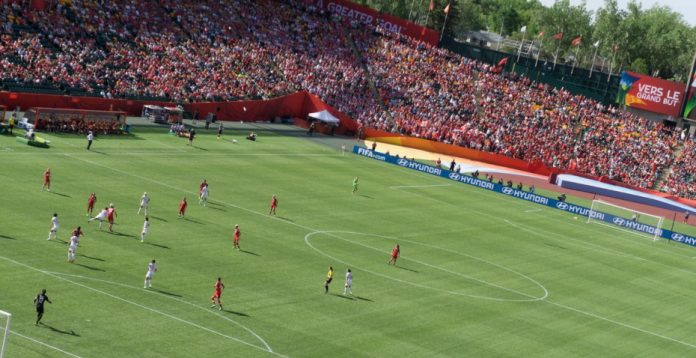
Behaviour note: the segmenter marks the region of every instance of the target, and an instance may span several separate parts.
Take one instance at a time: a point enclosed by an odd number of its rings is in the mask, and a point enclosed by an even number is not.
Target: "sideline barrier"
[[[666,229],[659,229],[653,226],[636,222],[626,218],[603,212],[593,211],[589,208],[528,192],[480,179],[414,161],[404,158],[400,158],[357,146],[352,148],[355,154],[429,174],[455,181],[512,197],[577,215],[587,217],[592,213],[592,218],[635,231],[655,236],[656,230],[658,237],[696,247],[696,238],[688,235]]]

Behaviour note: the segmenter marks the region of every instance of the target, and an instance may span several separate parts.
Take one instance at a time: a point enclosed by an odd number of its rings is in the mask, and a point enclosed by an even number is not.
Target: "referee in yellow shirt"
[[[325,294],[327,294],[329,289],[329,285],[332,281],[333,277],[333,269],[330,265],[326,280],[324,285],[325,289]]]

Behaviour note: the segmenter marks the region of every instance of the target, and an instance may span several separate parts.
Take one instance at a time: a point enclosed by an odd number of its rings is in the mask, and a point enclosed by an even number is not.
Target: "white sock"
[[[148,281],[147,278],[144,282],[144,288],[147,288]]]

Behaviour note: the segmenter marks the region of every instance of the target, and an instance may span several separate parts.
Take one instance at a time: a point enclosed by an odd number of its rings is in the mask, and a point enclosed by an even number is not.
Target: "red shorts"
[[[44,184],[50,184],[50,179],[45,178],[44,180]]]
[[[220,298],[221,296],[221,291],[216,291],[214,292],[212,297],[215,298]]]

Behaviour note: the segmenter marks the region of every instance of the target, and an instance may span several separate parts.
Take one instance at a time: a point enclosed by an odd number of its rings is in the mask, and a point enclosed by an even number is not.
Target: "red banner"
[[[619,93],[616,100],[621,104],[631,107],[672,116],[677,117],[679,113],[681,102],[684,98],[684,84],[660,79],[628,71],[623,71],[621,79]]]
[[[420,26],[400,18],[387,14],[381,13],[376,10],[344,0],[316,0],[316,6],[321,9],[332,13],[344,18],[374,27],[380,26],[389,31],[399,33],[435,46],[439,43],[439,33],[426,27]]]

